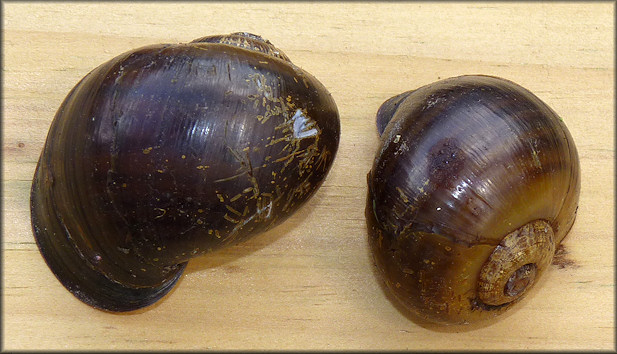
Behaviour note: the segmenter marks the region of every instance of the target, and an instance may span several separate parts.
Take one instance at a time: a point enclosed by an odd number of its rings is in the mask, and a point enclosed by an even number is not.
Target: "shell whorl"
[[[382,146],[373,165],[371,187],[375,194],[377,217],[383,227],[394,233],[419,231],[438,233],[461,242],[470,244],[481,242],[497,245],[507,233],[535,219],[546,219],[554,229],[556,241],[560,241],[571,226],[576,203],[572,203],[576,188],[569,188],[579,183],[577,153],[570,136],[557,115],[534,95],[517,85],[506,80],[482,76],[464,76],[442,81],[395,97],[396,107],[390,110],[392,117],[382,133]]]

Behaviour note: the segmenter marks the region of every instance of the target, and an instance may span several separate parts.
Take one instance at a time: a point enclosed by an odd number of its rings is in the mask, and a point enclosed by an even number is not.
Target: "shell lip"
[[[380,106],[376,115],[376,124],[379,135],[382,136],[387,127],[389,123],[392,119],[397,110],[399,105],[410,95],[415,91],[411,90],[392,97],[387,100]]]
[[[53,221],[57,218],[55,210],[44,209],[45,204],[42,200],[45,191],[40,188],[39,168],[37,165],[34,182],[32,186],[30,203],[31,213],[31,220],[35,241],[44,260],[54,275],[67,290],[84,303],[101,310],[112,312],[124,312],[136,310],[150,305],[156,302],[168,293],[181,277],[187,263],[179,264],[173,274],[163,277],[160,283],[149,287],[134,287],[121,284],[106,277],[103,273],[92,268],[91,264],[87,262],[66,236],[64,238],[64,231],[59,223]]]

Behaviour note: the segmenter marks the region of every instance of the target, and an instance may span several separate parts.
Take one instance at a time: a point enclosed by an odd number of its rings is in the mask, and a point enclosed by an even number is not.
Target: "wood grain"
[[[176,2],[130,3],[49,3],[3,2],[3,98],[2,143],[3,349],[201,349],[401,349],[424,350],[455,349],[615,349],[614,292],[614,51],[614,3],[439,3],[394,2],[373,3],[289,2],[222,3]],[[187,41],[209,34],[249,31],[264,36],[285,52],[295,64],[315,75],[332,93],[341,114],[342,135],[340,149],[330,175],[313,199],[286,223],[243,244],[190,262],[185,275],[172,293],[151,308],[118,316],[93,309],[74,298],[54,277],[39,254],[30,227],[29,190],[34,168],[56,109],[72,86],[93,68],[116,55],[133,48],[154,43]],[[502,76],[528,88],[561,114],[576,141],[582,164],[582,188],[578,218],[565,243],[565,261],[552,267],[533,290],[514,310],[489,325],[451,329],[413,323],[392,303],[376,277],[368,250],[364,210],[367,177],[378,142],[373,118],[380,104],[391,96],[445,77],[475,73]]]

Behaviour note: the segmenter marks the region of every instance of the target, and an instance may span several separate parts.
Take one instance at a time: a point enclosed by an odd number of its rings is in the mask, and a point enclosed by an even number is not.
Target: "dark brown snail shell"
[[[536,96],[513,82],[491,76],[462,76],[436,82],[391,98],[380,107],[377,116],[378,129],[381,135],[381,144],[368,179],[368,194],[366,212],[370,247],[380,275],[396,299],[413,314],[425,320],[446,324],[463,324],[488,319],[502,313],[521,299],[551,262],[556,248],[571,228],[575,219],[580,189],[580,171],[578,155],[572,137],[559,116]]]
[[[31,194],[32,224],[37,244],[49,267],[65,287],[81,300],[95,307],[111,311],[129,311],[154,303],[172,288],[190,258],[239,242],[280,223],[291,215],[314,194],[327,175],[338,148],[340,126],[337,108],[332,97],[319,81],[290,62],[286,55],[258,36],[246,33],[237,33],[229,35],[205,37],[189,43],[152,45],[129,51],[99,66],[82,79],[65,98],[53,121],[35,173]]]

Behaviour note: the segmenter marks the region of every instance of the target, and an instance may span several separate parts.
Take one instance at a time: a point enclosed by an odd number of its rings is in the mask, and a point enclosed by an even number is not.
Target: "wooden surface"
[[[614,349],[614,124],[614,5],[610,3],[419,3],[413,2],[351,3],[311,2],[201,3],[48,3],[3,2],[3,12],[2,229],[3,265],[2,349],[427,349]],[[176,289],[156,305],[138,312],[116,315],[92,309],[66,291],[47,268],[34,242],[30,224],[29,191],[32,175],[53,116],[64,97],[80,78],[103,62],[129,49],[153,43],[190,41],[203,35],[247,31],[263,35],[287,54],[295,64],[312,73],[328,88],[339,106],[342,131],[340,150],[325,183],[311,201],[286,223],[243,244],[191,262]],[[380,103],[394,95],[446,77],[476,73],[504,76],[531,90],[559,113],[574,137],[581,158],[582,186],[578,219],[564,244],[568,252],[560,266],[554,264],[528,296],[515,309],[489,325],[455,328],[434,327],[411,322],[388,298],[375,275],[368,248],[364,212],[366,177],[379,141],[373,120]]]

